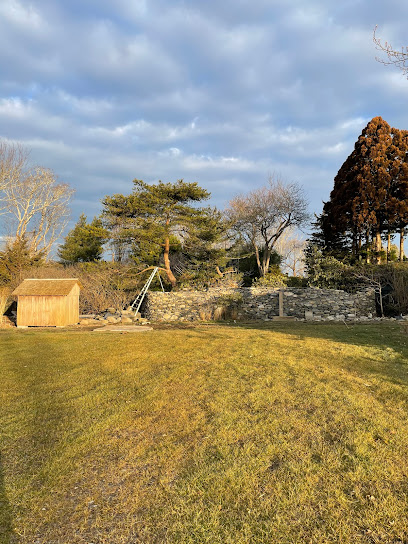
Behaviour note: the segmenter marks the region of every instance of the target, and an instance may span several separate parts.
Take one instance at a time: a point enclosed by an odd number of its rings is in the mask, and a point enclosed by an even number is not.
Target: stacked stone
[[[149,292],[147,298],[146,314],[149,319],[156,321],[190,321],[215,319],[230,315],[235,319],[256,320],[268,321],[279,315],[279,289],[253,287],[249,288],[211,289],[205,291],[179,291],[167,293]],[[362,291],[352,294],[340,290],[287,288],[282,290],[284,315],[302,319],[306,317],[318,321],[337,321],[361,319],[369,319],[376,315],[374,293],[372,289]],[[225,304],[229,296],[231,300],[240,299],[237,303]]]
[[[157,321],[185,321],[208,320],[212,319],[215,310],[220,306],[217,300],[234,294],[240,291],[239,289],[222,289],[215,288],[205,291],[187,291],[187,290],[168,292],[150,292],[146,295],[147,300],[145,313],[148,318]]]
[[[80,316],[80,325],[92,325],[123,324],[145,324],[150,322],[146,319],[141,317],[141,313],[135,314],[135,311],[130,308],[122,310],[118,310],[112,307],[100,314],[88,316]]]

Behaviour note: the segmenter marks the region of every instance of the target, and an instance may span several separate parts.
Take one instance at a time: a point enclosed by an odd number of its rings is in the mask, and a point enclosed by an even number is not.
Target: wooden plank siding
[[[39,326],[43,327],[52,326],[65,326],[78,323],[79,319],[79,296],[80,288],[79,284],[74,284],[68,295],[36,295],[32,294],[28,295],[18,294],[17,315],[17,327],[32,326]]]

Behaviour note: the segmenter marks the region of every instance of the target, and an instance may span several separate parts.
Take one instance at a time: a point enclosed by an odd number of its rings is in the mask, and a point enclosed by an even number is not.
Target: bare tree
[[[269,268],[271,254],[281,236],[289,227],[301,227],[308,219],[307,204],[302,188],[296,183],[284,184],[281,180],[270,176],[267,185],[251,192],[246,195],[240,195],[231,200],[226,211],[227,218],[236,234],[252,245],[255,254],[260,275],[265,276]]]
[[[394,65],[398,67],[408,79],[408,47],[405,46],[401,47],[401,50],[395,50],[390,43],[386,42],[382,43],[381,39],[376,36],[377,25],[373,32],[373,41],[376,45],[376,49],[386,54],[388,60],[386,60],[376,57],[377,61],[385,65]]]
[[[52,245],[61,234],[67,223],[69,215],[69,204],[74,191],[66,184],[57,183],[57,178],[51,170],[40,166],[30,167],[28,163],[28,151],[23,147],[16,144],[10,144],[3,142],[0,146],[0,210],[3,217],[3,221],[7,226],[9,237],[13,239],[20,239],[24,238],[28,240],[30,249],[34,253],[41,249],[46,256],[49,252]]]
[[[280,255],[282,260],[281,265],[283,272],[288,273],[293,276],[303,276],[305,271],[304,251],[306,246],[306,240],[299,238],[293,229],[287,229],[279,239],[275,245],[275,249]]]
[[[8,204],[6,191],[18,184],[23,176],[24,171],[28,168],[28,158],[29,154],[28,150],[19,144],[11,143],[0,141],[0,216],[8,212]]]

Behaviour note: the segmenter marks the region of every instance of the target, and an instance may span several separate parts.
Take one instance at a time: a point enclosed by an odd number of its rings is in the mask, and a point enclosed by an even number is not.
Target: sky
[[[378,25],[377,35],[397,48],[407,44],[408,1],[396,0],[184,0],[0,0],[0,138],[19,142],[31,149],[31,162],[53,169],[60,181],[70,184],[76,191],[72,206],[71,228],[82,212],[90,219],[101,212],[101,198],[117,193],[130,194],[133,180],[174,182],[179,179],[197,183],[212,193],[209,203],[223,209],[232,197],[265,185],[270,174],[303,186],[311,213],[321,213],[322,202],[328,199],[337,171],[353,149],[354,143],[369,119],[380,115],[392,126],[408,130],[408,81],[397,68],[378,63],[372,37],[374,27]]]

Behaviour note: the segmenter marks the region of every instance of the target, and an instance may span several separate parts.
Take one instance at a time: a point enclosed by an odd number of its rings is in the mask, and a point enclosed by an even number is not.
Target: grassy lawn
[[[197,543],[222,544],[408,543],[408,337],[401,334],[397,324],[366,325],[277,323],[266,326],[222,325],[159,329],[141,334],[101,334],[82,331],[0,330],[0,544],[92,544]]]

